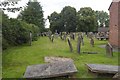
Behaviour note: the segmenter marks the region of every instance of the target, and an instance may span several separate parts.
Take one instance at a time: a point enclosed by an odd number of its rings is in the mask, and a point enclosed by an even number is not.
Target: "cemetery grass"
[[[2,77],[5,78],[22,78],[27,66],[38,64],[44,64],[44,57],[47,56],[52,56],[63,57],[70,58],[74,60],[74,64],[75,64],[78,71],[78,73],[73,77],[82,78],[93,78],[95,77],[91,74],[87,72],[87,67],[84,65],[87,63],[101,64],[105,64],[118,65],[118,53],[116,52],[115,51],[112,58],[106,57],[105,50],[104,48],[100,48],[99,45],[102,45],[107,43],[107,41],[101,41],[94,39],[95,41],[95,46],[93,47],[90,46],[89,39],[87,38],[84,39],[85,45],[81,47],[81,52],[87,52],[89,51],[98,52],[98,54],[88,54],[84,53],[78,54],[76,50],[77,48],[77,38],[74,42],[74,40],[70,40],[72,41],[73,48],[73,52],[71,52],[69,51],[69,47],[67,43],[67,41],[63,41],[59,38],[55,39],[53,44],[48,37],[41,37],[36,41],[32,42],[32,46],[28,46],[27,44],[20,46],[12,47],[8,49],[3,51],[2,58]]]

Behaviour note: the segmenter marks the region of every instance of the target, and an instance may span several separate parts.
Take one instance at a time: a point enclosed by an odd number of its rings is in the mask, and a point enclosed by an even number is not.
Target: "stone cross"
[[[68,38],[68,42],[70,49],[71,53],[73,50],[73,48],[71,43],[70,38]]]
[[[77,48],[77,52],[80,54],[81,42],[81,37],[82,36],[78,35],[78,39]]]
[[[113,50],[112,46],[108,43],[106,45],[106,55],[110,57],[114,56],[113,55]]]

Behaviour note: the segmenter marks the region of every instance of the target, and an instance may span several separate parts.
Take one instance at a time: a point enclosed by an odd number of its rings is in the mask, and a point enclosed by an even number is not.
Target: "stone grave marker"
[[[62,76],[73,76],[77,71],[77,70],[73,62],[65,61],[67,62],[63,62],[51,63],[44,64],[34,65],[28,66],[25,72],[24,77],[25,78],[54,78]]]
[[[53,63],[60,62],[64,62],[68,61],[72,62],[74,61],[70,58],[57,57],[44,57],[44,61],[46,62]]]
[[[80,54],[81,42],[81,37],[82,36],[78,35],[78,39],[77,48],[77,52]]]
[[[112,57],[113,55],[113,50],[112,46],[108,43],[106,45],[106,54],[108,57]]]
[[[83,35],[81,35],[81,40],[82,46],[84,46],[84,42]],[[82,34],[83,34],[83,33],[82,32]]]
[[[53,43],[54,39],[54,35],[51,35],[51,40]]]
[[[73,50],[73,48],[69,37],[68,39],[68,43],[71,53]]]
[[[120,79],[120,74],[118,73],[116,73],[113,77],[113,78],[118,79]]]
[[[90,44],[93,48],[94,46],[94,39],[92,38],[90,38]]]
[[[32,43],[32,32],[30,32],[29,35],[29,44],[31,47]]]
[[[65,34],[64,33],[63,38],[66,42],[66,39],[67,35]]]
[[[86,64],[87,67],[90,72],[95,73],[97,74],[95,75],[102,74],[111,74],[116,75],[114,74],[118,73],[119,70],[118,70],[120,66],[111,65],[99,64]]]

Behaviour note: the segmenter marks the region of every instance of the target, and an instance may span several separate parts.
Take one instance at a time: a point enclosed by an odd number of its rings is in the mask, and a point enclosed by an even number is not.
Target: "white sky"
[[[51,14],[51,13],[55,11],[59,13],[60,13],[60,12],[63,8],[63,7],[67,6],[71,6],[76,8],[77,11],[80,10],[81,7],[90,7],[94,10],[98,10],[101,11],[101,10],[105,11],[109,13],[108,9],[112,1],[113,0],[36,0],[42,5],[44,13],[44,18],[48,18],[46,17]],[[20,12],[14,13],[8,13],[6,12],[8,15],[9,16],[13,18],[16,18],[19,13]],[[25,6],[26,4],[29,0],[22,0],[20,1],[18,6]],[[47,29],[49,27],[49,23],[47,20],[46,25]],[[2,1],[4,0],[0,0]]]

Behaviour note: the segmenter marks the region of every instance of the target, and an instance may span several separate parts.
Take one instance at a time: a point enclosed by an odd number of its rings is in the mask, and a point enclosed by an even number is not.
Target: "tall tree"
[[[61,14],[61,16],[66,33],[67,32],[75,32],[76,30],[76,13],[77,13],[75,8],[70,6],[66,6],[62,9]]]
[[[96,27],[96,19],[95,15],[94,10],[93,10],[89,7],[86,7],[82,8],[78,11],[77,16],[77,31],[85,31],[83,32],[95,31]]]
[[[18,19],[20,19],[27,22],[28,23],[34,24],[39,27],[40,32],[44,31],[45,27],[44,26],[45,21],[43,17],[43,12],[42,7],[39,2],[34,2],[36,1],[32,2],[28,2],[27,6],[28,5],[24,10],[25,11],[23,11],[19,14]]]
[[[101,11],[96,11],[95,14],[97,19],[98,25],[98,27],[103,27],[104,26],[109,27],[109,16],[107,12]]]
[[[53,33],[54,32],[57,30],[58,32],[62,32],[63,31],[63,27],[61,19],[61,15],[59,13],[55,12],[54,12],[49,16],[48,17],[50,24],[50,29]]]

